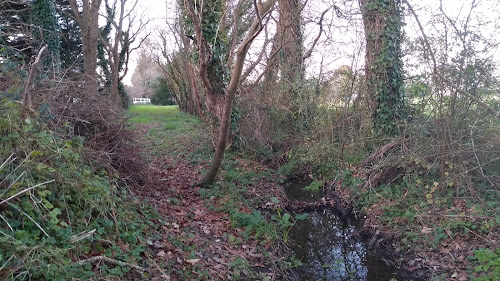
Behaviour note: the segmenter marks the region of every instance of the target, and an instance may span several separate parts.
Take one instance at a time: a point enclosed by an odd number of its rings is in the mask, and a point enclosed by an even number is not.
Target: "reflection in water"
[[[396,269],[388,266],[381,260],[367,253],[363,244],[350,238],[350,234],[355,231],[354,225],[344,224],[329,210],[322,212],[317,212],[311,213],[307,219],[302,221],[298,221],[292,231],[291,237],[294,241],[296,245],[294,251],[297,258],[303,261],[303,266],[301,272],[302,280],[355,280],[388,281],[393,277]]]
[[[302,261],[303,265],[300,269],[300,280],[354,280],[387,281],[394,277],[397,268],[389,266],[379,258],[367,252],[364,244],[351,238],[351,234],[357,229],[350,223],[343,222],[330,210],[311,212],[305,220],[297,221],[291,232],[291,239],[295,242],[294,251],[296,258]],[[290,199],[306,201],[312,201],[311,196],[300,189],[310,183],[304,182],[299,183],[289,184],[284,187]],[[315,193],[313,200],[318,197]]]
[[[322,194],[323,190],[321,189],[316,192],[307,191],[303,189],[313,182],[313,180],[309,178],[299,180],[285,183],[284,187],[286,195],[289,199],[302,201],[309,202],[314,202],[321,198],[324,195]]]

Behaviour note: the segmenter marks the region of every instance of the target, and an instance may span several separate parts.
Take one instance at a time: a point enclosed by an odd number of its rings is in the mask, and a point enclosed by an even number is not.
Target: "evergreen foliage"
[[[27,57],[31,57],[32,53],[31,46],[30,48],[31,34],[27,33],[30,21],[31,13],[31,6],[29,2],[0,1],[0,48],[1,52],[0,54],[2,58],[8,58],[9,60],[22,61]]]
[[[61,45],[60,51],[61,65],[61,69],[68,69],[75,74],[84,72],[83,71],[82,40],[80,26],[70,17],[66,14],[72,14],[71,6],[69,4],[66,0],[56,0],[55,3],[58,13],[58,22],[60,27]]]
[[[175,104],[166,80],[162,77],[157,77],[156,80],[149,84],[148,87],[152,90],[153,94],[152,98],[151,99],[152,104],[159,105],[171,105]]]
[[[405,114],[403,84],[403,69],[401,43],[402,43],[402,31],[403,21],[401,9],[401,4],[399,0],[366,0],[362,6],[365,25],[366,47],[366,57],[367,89],[372,100],[373,106],[372,110],[373,126],[376,133],[381,136],[390,136],[398,134],[400,121],[404,119]]]
[[[56,13],[53,1],[49,0],[35,0],[32,5],[33,23],[34,26],[32,32],[34,39],[38,41],[37,51],[44,45],[48,46],[48,50],[49,56],[44,56],[43,61],[43,65],[48,68],[53,68],[55,72],[59,72],[61,63],[60,56],[61,45],[60,34],[60,28],[57,20]]]

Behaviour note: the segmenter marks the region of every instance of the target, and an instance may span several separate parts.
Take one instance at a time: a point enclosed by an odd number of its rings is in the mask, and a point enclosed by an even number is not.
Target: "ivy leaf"
[[[304,220],[310,215],[307,213],[302,213],[304,214],[299,214],[294,217],[298,220]]]

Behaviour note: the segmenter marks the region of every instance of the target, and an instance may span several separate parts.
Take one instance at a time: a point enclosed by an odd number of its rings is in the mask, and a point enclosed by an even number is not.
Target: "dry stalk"
[[[48,181],[45,182],[41,183],[40,183],[36,185],[23,190],[15,194],[4,200],[0,202],[0,206],[1,205],[8,202],[9,201],[21,195],[22,194],[27,192],[40,186],[50,183],[54,182],[56,180],[52,180]]]
[[[46,45],[40,49],[36,58],[33,64],[32,65],[29,73],[27,83],[26,81],[25,91],[23,95],[23,103],[21,113],[21,123],[25,120],[27,115],[27,111],[30,105],[30,94],[31,90],[34,80],[35,73],[36,73],[39,62],[44,51],[48,46]]]

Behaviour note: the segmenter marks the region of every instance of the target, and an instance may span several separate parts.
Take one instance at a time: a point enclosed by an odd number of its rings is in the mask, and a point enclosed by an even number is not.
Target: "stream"
[[[290,232],[290,237],[293,242],[293,251],[297,259],[301,260],[303,265],[297,270],[294,280],[308,280],[312,281],[321,280],[355,280],[388,281],[395,277],[397,269],[389,265],[379,256],[368,250],[366,244],[350,237],[359,227],[355,221],[344,222],[334,214],[332,210],[311,211],[305,220],[298,220]],[[299,180],[286,183],[284,186],[288,199],[313,202],[324,196],[321,191],[314,193],[302,189],[310,184],[312,180]]]

